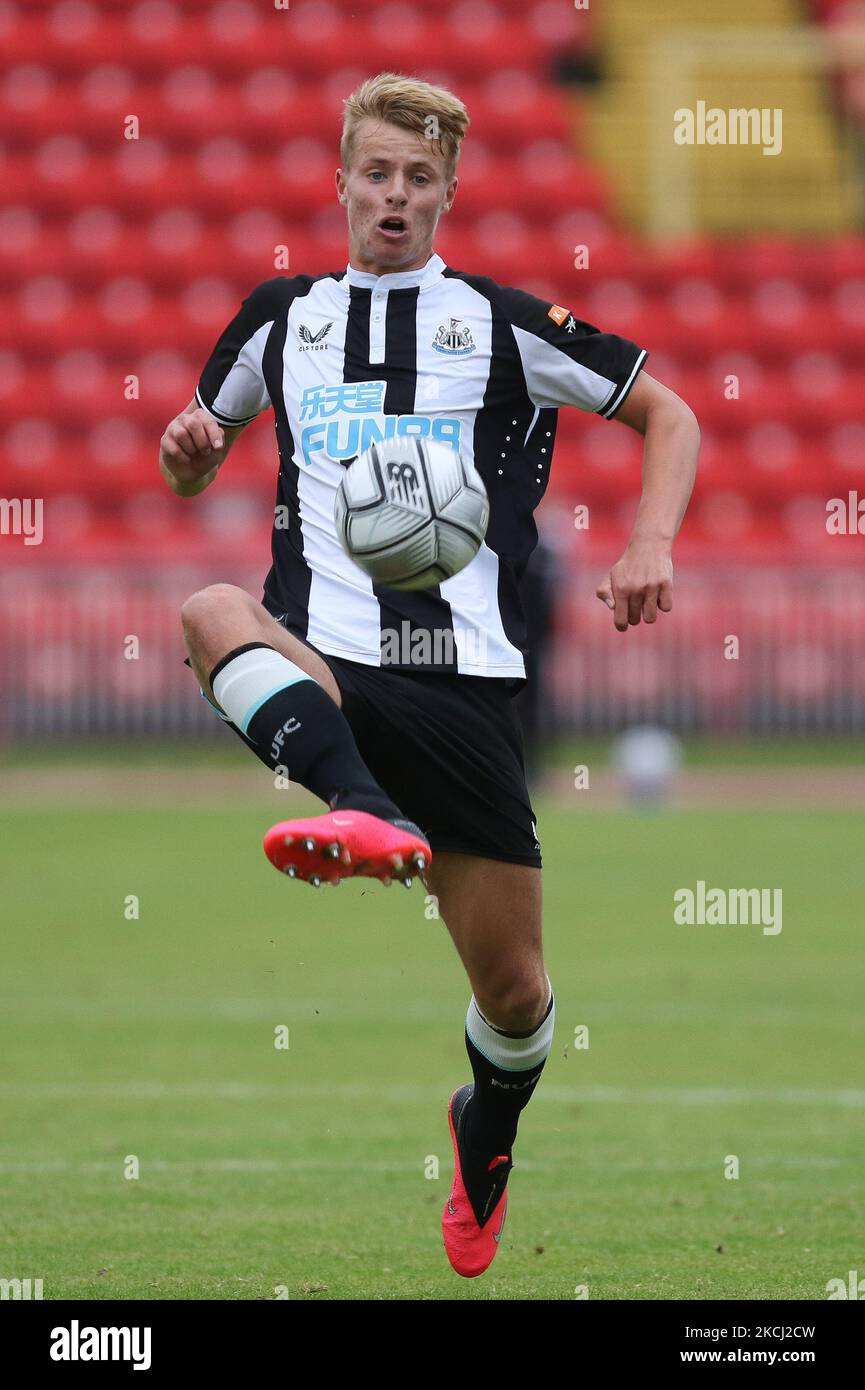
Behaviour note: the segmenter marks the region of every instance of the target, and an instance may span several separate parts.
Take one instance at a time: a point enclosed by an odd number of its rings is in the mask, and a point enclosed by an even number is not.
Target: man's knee
[[[549,999],[549,993],[546,975],[542,968],[531,969],[523,967],[509,970],[505,968],[498,971],[495,977],[484,983],[480,994],[476,991],[477,1002],[482,1013],[493,1026],[508,1031],[520,1032],[532,1030],[541,1019]]]
[[[181,619],[185,644],[194,673],[205,692],[209,689],[209,673],[228,651],[246,642],[257,640],[259,625],[255,612],[255,601],[243,590],[231,584],[217,583],[194,593],[181,606]]]
[[[181,619],[186,640],[198,638],[202,633],[213,631],[224,623],[229,623],[250,612],[253,601],[249,595],[237,586],[225,583],[216,583],[196,592],[186,599],[181,608]]]

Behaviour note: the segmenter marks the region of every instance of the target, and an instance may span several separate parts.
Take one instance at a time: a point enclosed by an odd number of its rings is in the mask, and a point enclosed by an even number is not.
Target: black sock
[[[466,1114],[466,1138],[469,1145],[488,1161],[496,1155],[510,1155],[516,1136],[520,1114],[530,1100],[544,1067],[551,1040],[554,1017],[554,999],[551,991],[548,1006],[541,1020],[530,1034],[508,1033],[495,1028],[479,1012],[473,998],[470,1008],[465,1040],[474,1079],[474,1092]],[[525,1069],[506,1069],[489,1058],[477,1044],[485,1045],[487,1038],[494,1044],[485,1050],[495,1051],[495,1040],[490,1034],[497,1034],[501,1051],[513,1053],[507,1060],[519,1065],[519,1052],[524,1052],[531,1065]],[[476,1036],[470,1036],[469,1027]]]
[[[298,669],[285,657],[285,669],[276,661],[274,671],[285,670],[288,683],[265,696],[250,717],[240,706],[226,711],[236,732],[269,769],[285,768],[285,775],[320,797],[332,810],[347,809],[361,810],[388,820],[405,819],[397,806],[376,781],[360,755],[348,721],[338,705],[312,677],[290,678]],[[227,675],[231,662],[261,648],[280,656],[268,643],[252,643],[231,651],[210,673],[211,690],[217,677]]]

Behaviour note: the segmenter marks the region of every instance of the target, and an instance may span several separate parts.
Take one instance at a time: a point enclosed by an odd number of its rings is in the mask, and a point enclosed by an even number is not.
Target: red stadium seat
[[[327,77],[336,51],[351,52],[353,62],[371,72],[397,69],[409,53],[424,53],[423,68],[448,69],[458,81],[508,66],[541,68],[548,52],[562,42],[552,26],[544,27],[525,21],[524,12],[497,23],[492,31],[480,27],[473,43],[469,32],[462,32],[458,43],[451,28],[424,14],[420,21],[382,23],[382,11],[374,11],[364,20],[345,19],[335,6],[301,6],[287,23],[283,12],[257,10],[258,23],[245,32],[211,22],[214,13],[207,13],[206,33],[208,68],[221,80],[230,80],[270,63],[284,63],[305,80]],[[50,51],[53,70],[68,77],[82,74],[97,64],[116,63],[118,53],[137,78],[156,80],[178,62],[178,55],[199,53],[203,37],[201,19],[182,13],[174,27],[135,22],[136,9],[127,16],[100,19],[93,29],[51,24],[50,18],[26,15],[7,38],[7,57],[19,63],[41,62]],[[323,19],[330,12],[332,23]]]
[[[97,102],[87,99],[87,75],[54,82],[46,83],[43,98],[21,105],[13,82],[0,83],[0,122],[13,131],[16,148],[34,148],[57,135],[57,109],[75,112],[76,133],[93,152],[114,151],[126,112],[133,107],[142,131],[177,152],[198,150],[206,140],[241,136],[252,151],[267,156],[280,142],[280,132],[291,131],[293,137],[321,138],[329,130],[328,148],[337,163],[339,126],[334,117],[334,101],[318,84],[296,81],[272,66],[254,70],[241,81],[216,83],[208,77],[209,88],[199,89],[191,76],[173,88],[166,81],[137,83],[129,72],[128,83],[117,83],[116,99]],[[461,84],[461,97],[470,112],[473,138],[506,154],[513,148],[511,123],[518,118],[521,141],[529,145],[538,140],[568,141],[571,136],[571,116],[555,93],[531,81],[521,95],[520,84],[512,82],[499,98],[480,85]],[[16,69],[29,90],[39,97],[38,68],[28,64]]]
[[[833,554],[817,502],[859,486],[865,439],[865,238],[852,234],[816,242],[775,234],[725,240],[698,235],[651,246],[618,225],[605,171],[584,153],[580,99],[551,82],[553,63],[593,43],[595,16],[556,2],[527,7],[523,0],[443,0],[433,9],[379,0],[320,0],[284,11],[248,0],[103,0],[63,10],[10,4],[0,14],[4,46],[0,107],[5,133],[4,206],[0,213],[0,493],[44,496],[62,525],[64,555],[152,557],[155,544],[166,558],[258,551],[265,542],[277,467],[270,418],[251,426],[218,489],[191,509],[160,487],[155,450],[166,421],[187,402],[216,337],[253,285],[274,275],[342,270],[347,259],[344,213],[333,196],[342,98],[364,75],[391,67],[455,85],[472,118],[455,209],[441,224],[437,248],[453,267],[514,284],[569,306],[575,315],[650,349],[648,369],[681,393],[701,421],[704,442],[695,502],[680,541],[680,554],[733,544],[738,554],[784,558],[791,546]],[[579,541],[589,551],[624,541],[640,472],[641,442],[637,434],[579,412],[563,410],[547,493],[553,504],[590,506],[591,528]],[[138,140],[123,139],[128,114],[138,116]],[[138,377],[138,399],[123,394],[129,377]],[[731,373],[739,379],[738,398],[725,391]]]

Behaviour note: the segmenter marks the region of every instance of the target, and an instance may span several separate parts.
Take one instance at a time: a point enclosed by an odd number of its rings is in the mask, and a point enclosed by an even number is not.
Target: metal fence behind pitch
[[[615,633],[608,611],[592,596],[588,584],[563,584],[544,680],[543,724],[547,731],[613,731],[647,720],[680,731],[840,734],[865,733],[865,573],[824,569],[704,569],[678,570],[674,614],[660,617],[656,626]],[[0,731],[6,740],[66,737],[215,738],[221,726],[198,694],[196,682],[185,664],[178,612],[183,598],[207,580],[189,569],[130,573],[49,570],[36,576],[11,569],[0,572]],[[260,591],[260,573],[231,576],[256,596]]]

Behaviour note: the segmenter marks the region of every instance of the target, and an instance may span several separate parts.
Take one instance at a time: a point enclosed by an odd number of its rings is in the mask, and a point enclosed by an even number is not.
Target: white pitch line
[[[287,1077],[283,1083],[251,1082],[208,1082],[176,1083],[150,1080],[106,1082],[0,1082],[0,1100],[115,1100],[131,1102],[173,1100],[275,1101],[329,1099],[342,1102],[375,1101],[391,1104],[415,1104],[436,1103],[447,1098],[447,1089],[415,1085],[377,1085],[359,1082],[307,1082]],[[853,1088],[807,1088],[795,1087],[757,1088],[672,1086],[666,1087],[569,1086],[544,1083],[542,1079],[534,1098],[554,1103],[705,1106],[767,1104],[865,1108],[865,1090]]]
[[[151,1159],[139,1155],[141,1179],[153,1172],[194,1173],[203,1172],[276,1172],[347,1173],[358,1172],[387,1174],[396,1173],[423,1175],[426,1157],[402,1161],[366,1159],[209,1159],[171,1160]],[[516,1166],[521,1171],[539,1171],[578,1173],[583,1171],[684,1172],[721,1172],[718,1160],[690,1161],[677,1164],[666,1159],[585,1161],[581,1157],[579,1163],[529,1159],[521,1160]],[[0,1162],[0,1175],[69,1172],[113,1175],[124,1181],[123,1161],[53,1159],[44,1160]],[[747,1168],[764,1170],[789,1169],[795,1170],[857,1168],[860,1162],[854,1156],[847,1160],[817,1156],[770,1156],[763,1154],[747,1160]],[[447,1162],[443,1164],[442,1173],[451,1172]]]
[[[418,1000],[396,1003],[384,1019],[380,1010],[355,999],[287,996],[280,999],[223,998],[203,999],[125,1000],[121,1002],[70,997],[52,999],[48,1005],[44,998],[0,997],[0,1016],[7,1023],[18,1018],[39,1023],[47,1014],[110,1025],[167,1021],[184,1023],[226,1021],[236,1023],[264,1023],[272,1025],[278,1022],[309,1026],[323,1024],[342,1027],[348,1023],[377,1022],[389,1025],[428,1023],[462,1024],[465,1011],[443,1003]],[[692,1016],[705,1020],[706,1015],[695,1008]],[[801,1021],[801,1013],[791,1010],[789,1016]],[[729,1021],[728,1014],[718,1015]]]

